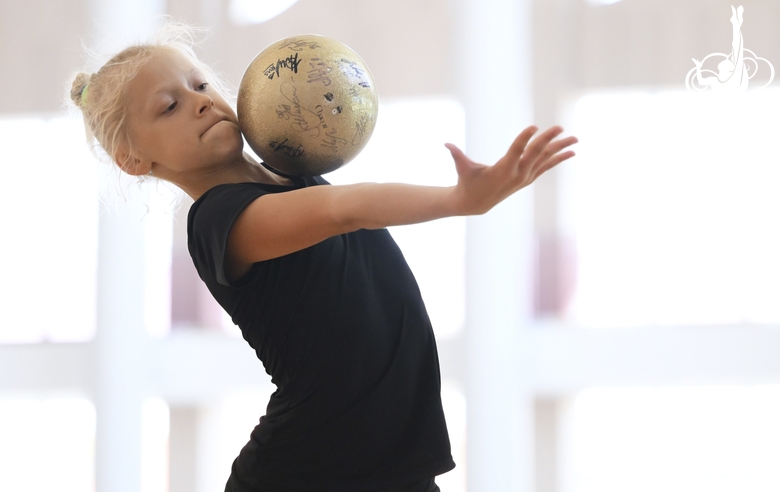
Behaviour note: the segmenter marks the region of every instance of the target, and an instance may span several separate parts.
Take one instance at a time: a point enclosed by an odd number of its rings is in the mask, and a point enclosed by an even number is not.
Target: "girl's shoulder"
[[[273,184],[254,182],[228,183],[216,185],[205,192],[191,205],[188,215],[188,232],[192,232],[192,228],[204,222],[212,222],[212,220],[232,220],[250,203],[264,194],[275,193],[280,193],[311,186],[330,185],[330,183],[320,176],[297,178],[295,183],[291,185]]]
[[[238,190],[257,190],[269,193],[278,193],[311,186],[324,185],[330,185],[330,183],[321,176],[315,176],[311,177],[295,177],[293,183],[288,185],[284,184],[275,184],[256,182],[227,183],[216,185],[208,190],[196,200],[193,206],[199,202],[207,200],[210,195],[217,195],[222,196],[226,194],[230,194]]]

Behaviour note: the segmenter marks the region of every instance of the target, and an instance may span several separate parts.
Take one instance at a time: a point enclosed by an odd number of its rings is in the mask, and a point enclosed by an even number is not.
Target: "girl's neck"
[[[186,182],[175,183],[195,201],[204,193],[215,186],[222,184],[252,182],[276,185],[290,185],[294,184],[292,179],[277,174],[268,169],[244,152],[241,159],[231,165]]]

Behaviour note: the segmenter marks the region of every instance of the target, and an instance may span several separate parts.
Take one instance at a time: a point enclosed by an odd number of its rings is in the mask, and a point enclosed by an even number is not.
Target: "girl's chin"
[[[240,159],[244,153],[244,143],[240,133],[235,135],[225,136],[220,139],[215,149],[219,155],[229,159]]]

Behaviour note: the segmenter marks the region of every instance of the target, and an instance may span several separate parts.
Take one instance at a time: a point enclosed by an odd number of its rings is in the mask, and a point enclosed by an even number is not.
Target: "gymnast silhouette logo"
[[[700,61],[692,59],[696,66],[687,73],[685,81],[687,89],[692,92],[705,90],[709,87],[713,92],[728,93],[744,93],[748,87],[749,80],[755,76],[759,68],[759,61],[763,61],[768,65],[770,72],[769,82],[757,89],[765,87],[771,83],[774,77],[774,69],[771,63],[765,59],[757,56],[751,50],[744,48],[743,37],[741,31],[743,20],[743,6],[739,6],[736,10],[731,5],[732,15],[730,19],[733,28],[732,51],[728,56],[722,53],[712,53]],[[723,59],[717,64],[718,74],[711,70],[702,70],[702,66],[707,59],[712,57]],[[717,76],[704,77],[702,73],[709,73]],[[746,53],[752,55],[747,57]]]

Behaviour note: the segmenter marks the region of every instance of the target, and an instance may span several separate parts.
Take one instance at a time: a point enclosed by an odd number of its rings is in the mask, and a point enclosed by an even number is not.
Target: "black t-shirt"
[[[265,194],[283,192],[304,186],[329,185],[323,178],[304,178],[296,187],[250,183],[216,185],[192,205],[188,218],[188,248],[200,276],[255,351],[277,388],[250,439],[235,461],[226,491],[235,492],[368,492],[433,477],[454,468],[440,396],[440,375],[435,338],[416,282],[402,254],[387,230],[361,230],[328,238],[318,244],[284,256],[254,264],[246,275],[231,285],[226,278],[224,263],[228,234],[235,219],[248,204]]]

